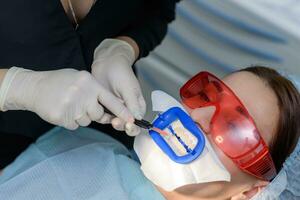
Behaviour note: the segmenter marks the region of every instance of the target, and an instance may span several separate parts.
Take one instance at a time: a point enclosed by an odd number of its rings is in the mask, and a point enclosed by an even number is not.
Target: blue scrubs
[[[130,153],[121,143],[102,133],[88,128],[80,128],[75,131],[71,131],[58,127],[56,127],[42,136],[26,150],[11,164],[4,169],[3,173],[0,177],[0,199],[11,200],[43,200],[47,199],[52,200],[87,200],[141,200],[163,200],[163,197],[149,180],[145,178],[140,169],[140,165],[135,161],[130,158]]]

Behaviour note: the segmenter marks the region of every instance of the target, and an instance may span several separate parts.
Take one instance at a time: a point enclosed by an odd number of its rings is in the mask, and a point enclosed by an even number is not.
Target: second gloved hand
[[[46,121],[56,125],[62,126],[68,129],[75,129],[79,126],[86,126],[92,121],[101,120],[104,113],[102,105],[108,108],[117,116],[126,121],[133,121],[133,117],[124,105],[120,103],[118,99],[110,92],[98,83],[96,79],[89,73],[85,71],[79,71],[72,69],[65,69],[50,71],[38,72],[16,67],[12,67],[7,72],[1,85],[0,96],[0,108],[2,111],[11,110],[28,110],[34,112]]]
[[[132,66],[135,60],[134,49],[126,42],[121,40],[115,39],[106,39],[97,47],[94,53],[94,61],[92,65],[92,75],[95,76],[98,81],[120,99],[120,102],[124,103],[125,105],[131,112],[136,119],[142,119],[144,115],[146,110],[146,106],[144,98],[142,94],[140,86],[138,81],[134,73],[133,74]],[[102,120],[98,121],[101,123],[110,123],[111,121],[113,127],[118,130],[125,130],[128,135],[132,136],[136,135],[140,132],[140,128],[131,123],[125,123],[124,120],[105,114]]]

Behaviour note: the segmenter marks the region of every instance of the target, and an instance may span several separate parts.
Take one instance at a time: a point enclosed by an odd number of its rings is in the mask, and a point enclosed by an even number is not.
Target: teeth
[[[180,120],[175,120],[171,125],[176,134],[180,137],[183,142],[191,149],[194,149],[197,143],[197,139],[191,132],[186,129],[185,129]],[[186,155],[187,153],[185,148],[184,147],[172,133],[169,129],[165,129],[165,131],[169,133],[168,136],[164,137],[167,142],[177,155],[181,156],[182,155]]]

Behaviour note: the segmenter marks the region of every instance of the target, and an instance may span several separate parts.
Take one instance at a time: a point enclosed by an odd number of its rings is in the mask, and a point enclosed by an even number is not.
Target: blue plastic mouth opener
[[[191,162],[201,155],[205,145],[205,138],[202,131],[191,118],[191,117],[184,112],[181,108],[177,107],[173,107],[160,114],[159,115],[152,124],[144,119],[140,120],[135,119],[134,123],[140,127],[148,130],[150,135],[154,141],[167,156],[172,160],[177,163],[186,164]],[[180,121],[184,128],[194,135],[197,140],[197,143],[194,148],[190,148],[175,131],[172,126],[172,123],[177,120],[181,120]],[[184,155],[178,155],[166,141],[164,137],[169,133],[162,131],[168,129],[171,133],[184,148],[187,153]],[[112,114],[108,109],[104,108],[106,113]]]
[[[166,155],[172,160],[177,163],[186,164],[191,162],[200,156],[204,149],[205,143],[205,138],[202,131],[192,119],[188,114],[178,107],[173,107],[162,113],[158,116],[153,123],[153,126],[159,128],[157,129],[163,130],[168,129],[176,138],[180,144],[185,148],[186,154],[184,155],[177,155],[175,152],[166,141],[163,136],[154,130],[149,130],[150,135],[155,142]],[[172,124],[175,120],[180,120],[180,121],[184,128],[188,130],[192,134],[194,135],[197,140],[197,143],[193,149],[189,147],[173,129]],[[182,133],[185,134],[187,133]]]

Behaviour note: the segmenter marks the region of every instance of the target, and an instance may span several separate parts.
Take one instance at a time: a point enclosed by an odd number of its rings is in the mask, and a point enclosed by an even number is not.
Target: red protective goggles
[[[216,109],[211,120],[210,127],[211,132],[210,133],[217,146],[229,157],[234,161],[239,168],[246,172],[264,180],[272,180],[276,175],[276,170],[268,148],[261,136],[252,118],[245,107],[231,89],[215,76],[208,72],[200,72],[183,85],[180,90],[180,95],[183,102],[188,108],[192,109],[209,106],[214,106]]]

